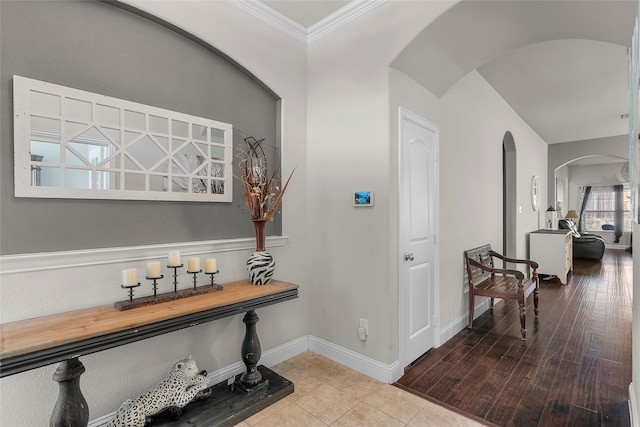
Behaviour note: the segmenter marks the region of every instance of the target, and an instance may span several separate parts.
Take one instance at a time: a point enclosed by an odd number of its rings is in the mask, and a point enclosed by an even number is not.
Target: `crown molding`
[[[307,43],[307,29],[296,22],[273,9],[261,1],[251,0],[228,0],[233,4],[237,6],[276,28],[303,42]]]
[[[282,14],[271,8],[261,1],[253,0],[228,0],[233,4],[237,6],[276,28],[305,43],[309,43],[368,12],[386,2],[388,0],[355,0],[308,28],[308,29]]]
[[[313,25],[307,30],[307,43],[309,43],[345,24],[363,15],[386,2],[388,0],[355,0]]]

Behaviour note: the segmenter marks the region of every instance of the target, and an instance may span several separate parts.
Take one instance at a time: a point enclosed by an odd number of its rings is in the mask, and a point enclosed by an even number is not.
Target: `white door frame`
[[[406,360],[405,339],[406,330],[405,325],[404,301],[408,296],[406,285],[402,287],[400,269],[405,267],[402,260],[403,252],[403,247],[402,224],[403,218],[401,208],[400,198],[402,194],[402,171],[401,167],[402,159],[402,142],[403,120],[408,119],[419,125],[427,129],[435,131],[437,149],[439,153],[439,132],[438,126],[418,115],[400,106],[398,112],[398,167],[397,190],[398,194],[397,251],[396,255],[397,265],[398,301],[398,321],[399,331],[398,335],[399,351],[399,357],[402,373],[407,365],[414,360]],[[436,285],[434,291],[434,296],[436,301],[434,310],[435,320],[435,347],[440,347],[440,336],[439,293],[440,282],[439,255],[440,250],[439,193],[439,154],[438,155],[435,164],[436,169],[435,202],[437,207],[435,210],[435,226],[436,232],[435,241],[436,243],[434,281]]]

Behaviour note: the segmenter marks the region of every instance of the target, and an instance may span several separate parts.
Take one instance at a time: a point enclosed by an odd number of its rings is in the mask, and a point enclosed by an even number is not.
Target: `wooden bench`
[[[536,317],[538,316],[538,295],[539,289],[538,270],[538,264],[530,260],[521,260],[508,258],[492,250],[489,244],[464,252],[468,277],[469,293],[469,318],[468,329],[472,328],[475,303],[475,295],[491,298],[490,308],[493,309],[494,298],[499,298],[507,300],[516,300],[519,306],[522,340],[526,340],[526,308],[525,303],[532,291],[534,295],[534,309]],[[527,280],[520,270],[494,268],[494,257],[512,264],[526,264],[532,268],[532,276]]]

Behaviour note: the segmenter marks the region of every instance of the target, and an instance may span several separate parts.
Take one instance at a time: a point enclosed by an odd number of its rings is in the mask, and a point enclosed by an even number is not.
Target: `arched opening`
[[[560,219],[571,209],[578,210],[579,194],[578,187],[585,185],[602,186],[620,184],[627,184],[629,180],[628,171],[628,159],[617,155],[604,155],[599,154],[579,156],[566,162],[553,169],[552,181],[553,185],[550,189],[550,203],[554,202]]]
[[[505,254],[509,257],[515,257],[517,236],[516,232],[517,214],[517,208],[516,185],[517,180],[516,149],[514,139],[510,131],[506,131],[504,136],[502,145],[503,153],[503,249]]]

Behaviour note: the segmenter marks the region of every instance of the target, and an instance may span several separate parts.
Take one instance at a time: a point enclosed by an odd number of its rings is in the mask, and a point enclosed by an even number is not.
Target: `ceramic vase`
[[[253,220],[256,236],[256,251],[247,259],[247,269],[249,273],[249,277],[252,284],[257,285],[265,285],[271,282],[275,269],[275,262],[271,254],[265,250],[265,238],[264,231],[266,224],[266,220]]]

